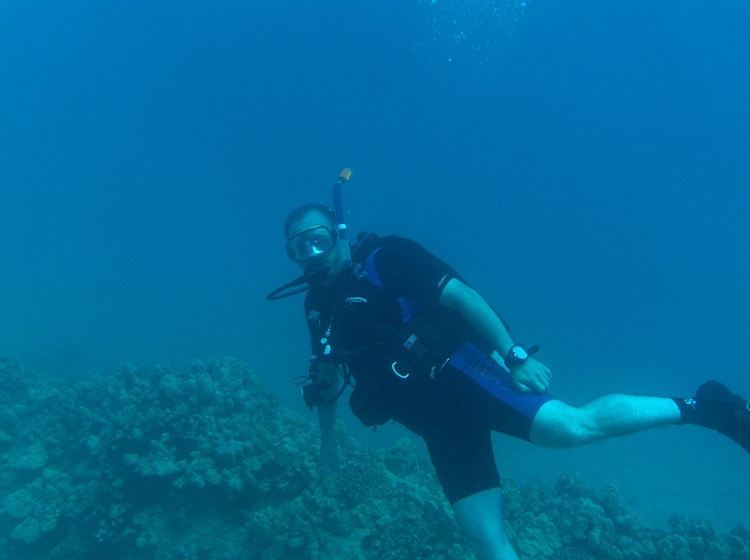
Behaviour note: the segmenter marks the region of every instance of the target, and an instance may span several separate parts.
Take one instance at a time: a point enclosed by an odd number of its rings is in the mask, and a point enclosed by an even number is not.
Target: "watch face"
[[[528,354],[526,350],[521,346],[517,345],[512,348],[512,353],[515,358],[519,360],[527,360],[528,358]]]

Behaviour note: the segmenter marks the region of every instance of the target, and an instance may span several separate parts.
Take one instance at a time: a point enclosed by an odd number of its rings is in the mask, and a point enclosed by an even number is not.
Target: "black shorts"
[[[496,431],[528,441],[534,417],[541,406],[553,398],[547,395],[523,394],[512,387],[510,373],[469,343],[465,343],[451,358],[445,367],[406,399],[399,399],[400,403],[392,413],[394,419],[423,438],[445,494],[451,504],[470,495],[499,486],[499,478],[492,447],[491,432]]]

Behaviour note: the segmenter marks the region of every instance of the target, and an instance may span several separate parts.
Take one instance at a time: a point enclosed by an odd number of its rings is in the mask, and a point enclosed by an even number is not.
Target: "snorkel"
[[[344,216],[341,192],[343,185],[351,179],[352,171],[350,168],[345,168],[339,175],[338,179],[334,185],[333,194],[334,208],[338,222],[336,228],[338,232],[340,240],[343,245],[344,257],[344,270],[351,269],[352,265],[351,254]]]
[[[307,291],[313,286],[321,283],[330,274],[330,267],[325,265],[321,266],[314,263],[305,270],[303,275],[269,293],[265,298],[269,301],[274,301],[292,296]],[[343,270],[350,270],[352,266],[351,254],[344,215],[341,191],[345,183],[351,178],[352,172],[351,168],[346,168],[340,174],[333,188],[333,200],[337,223],[336,228],[344,255]]]

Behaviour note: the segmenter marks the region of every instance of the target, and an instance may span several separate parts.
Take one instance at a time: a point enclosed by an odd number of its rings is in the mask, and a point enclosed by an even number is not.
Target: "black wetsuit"
[[[304,303],[314,354],[323,362],[346,363],[357,384],[349,400],[354,414],[366,425],[382,424],[392,418],[423,438],[446,496],[451,503],[480,491],[499,486],[499,479],[491,445],[491,430],[528,440],[532,421],[539,407],[551,398],[545,395],[523,395],[511,387],[509,373],[486,356],[490,349],[482,338],[459,313],[439,304],[442,291],[451,279],[460,277],[454,269],[411,240],[392,236],[366,239],[353,251],[355,270],[343,276],[335,286],[311,288]]]

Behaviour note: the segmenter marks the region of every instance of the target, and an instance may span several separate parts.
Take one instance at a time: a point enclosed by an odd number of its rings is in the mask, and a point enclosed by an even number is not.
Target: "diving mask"
[[[326,226],[317,226],[299,233],[287,240],[286,245],[287,254],[292,262],[299,263],[307,262],[323,255],[332,249],[338,237],[337,232]]]

